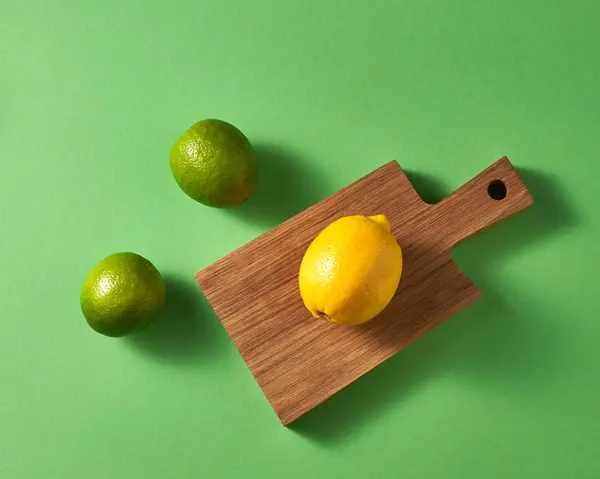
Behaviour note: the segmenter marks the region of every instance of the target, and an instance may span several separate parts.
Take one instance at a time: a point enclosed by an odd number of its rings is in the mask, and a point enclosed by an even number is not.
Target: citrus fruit
[[[119,337],[145,328],[162,308],[166,297],[166,289],[160,274],[150,261],[137,254],[128,252],[113,254],[100,261],[88,274],[83,284],[80,297],[81,309],[88,324],[97,332],[107,336]]]
[[[170,151],[170,164],[173,175],[180,188],[191,198],[205,205],[216,207],[227,207],[243,203],[253,193],[257,180],[257,166],[252,147],[249,141],[240,130],[225,121],[214,119],[207,119],[195,123],[175,142]]]
[[[341,325],[352,326],[364,323],[372,319],[388,305],[397,290],[402,272],[403,261],[401,248],[390,231],[389,221],[384,215],[370,216],[356,216],[343,217],[331,223],[309,245],[302,260],[299,272],[299,287],[304,304],[314,316]]]

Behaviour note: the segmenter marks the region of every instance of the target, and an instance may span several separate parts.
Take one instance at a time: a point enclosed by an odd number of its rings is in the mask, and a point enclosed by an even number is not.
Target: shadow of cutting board
[[[534,201],[507,158],[502,158],[440,203],[429,205],[420,198],[396,161],[390,162],[229,254],[196,274],[197,281],[282,423],[287,425],[439,324],[480,297],[481,292],[453,262],[450,253],[452,247],[466,238],[530,206]],[[390,220],[392,231],[403,250],[404,268],[398,291],[386,309],[376,318],[360,327],[342,327],[314,319],[303,305],[297,283],[298,270],[306,248],[322,229],[337,218],[353,214],[364,215],[385,214]]]

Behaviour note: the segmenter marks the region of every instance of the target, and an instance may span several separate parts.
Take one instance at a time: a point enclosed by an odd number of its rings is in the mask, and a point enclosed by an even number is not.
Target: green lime
[[[196,123],[187,130],[172,146],[170,154],[170,164],[173,175],[178,185],[189,197],[208,206],[219,207],[233,206],[243,203],[254,191],[258,175],[256,162],[251,144],[244,134],[234,126],[224,121],[213,119],[207,119]]]
[[[110,255],[98,263],[90,272],[84,282],[81,292],[80,301],[83,314],[89,325],[97,332],[107,336],[118,337],[143,329],[150,324],[156,315],[163,307],[166,296],[166,289],[160,274],[150,261],[134,253],[123,252]]]

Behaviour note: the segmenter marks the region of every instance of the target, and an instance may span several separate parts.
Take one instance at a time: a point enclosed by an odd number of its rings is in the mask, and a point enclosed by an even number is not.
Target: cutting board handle
[[[443,237],[448,242],[447,246],[451,247],[469,237],[520,212],[533,204],[533,198],[508,158],[503,157],[449,196],[433,207],[436,219],[441,228],[445,229]]]

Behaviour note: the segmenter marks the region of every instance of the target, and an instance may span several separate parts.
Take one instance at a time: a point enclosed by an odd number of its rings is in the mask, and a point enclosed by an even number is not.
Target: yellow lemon
[[[305,305],[314,316],[341,325],[353,326],[367,322],[378,314],[388,305],[398,288],[403,264],[401,248],[390,231],[389,220],[383,215],[375,216],[351,216],[343,217],[331,223],[310,244],[302,260],[299,272],[299,286],[301,295]]]

